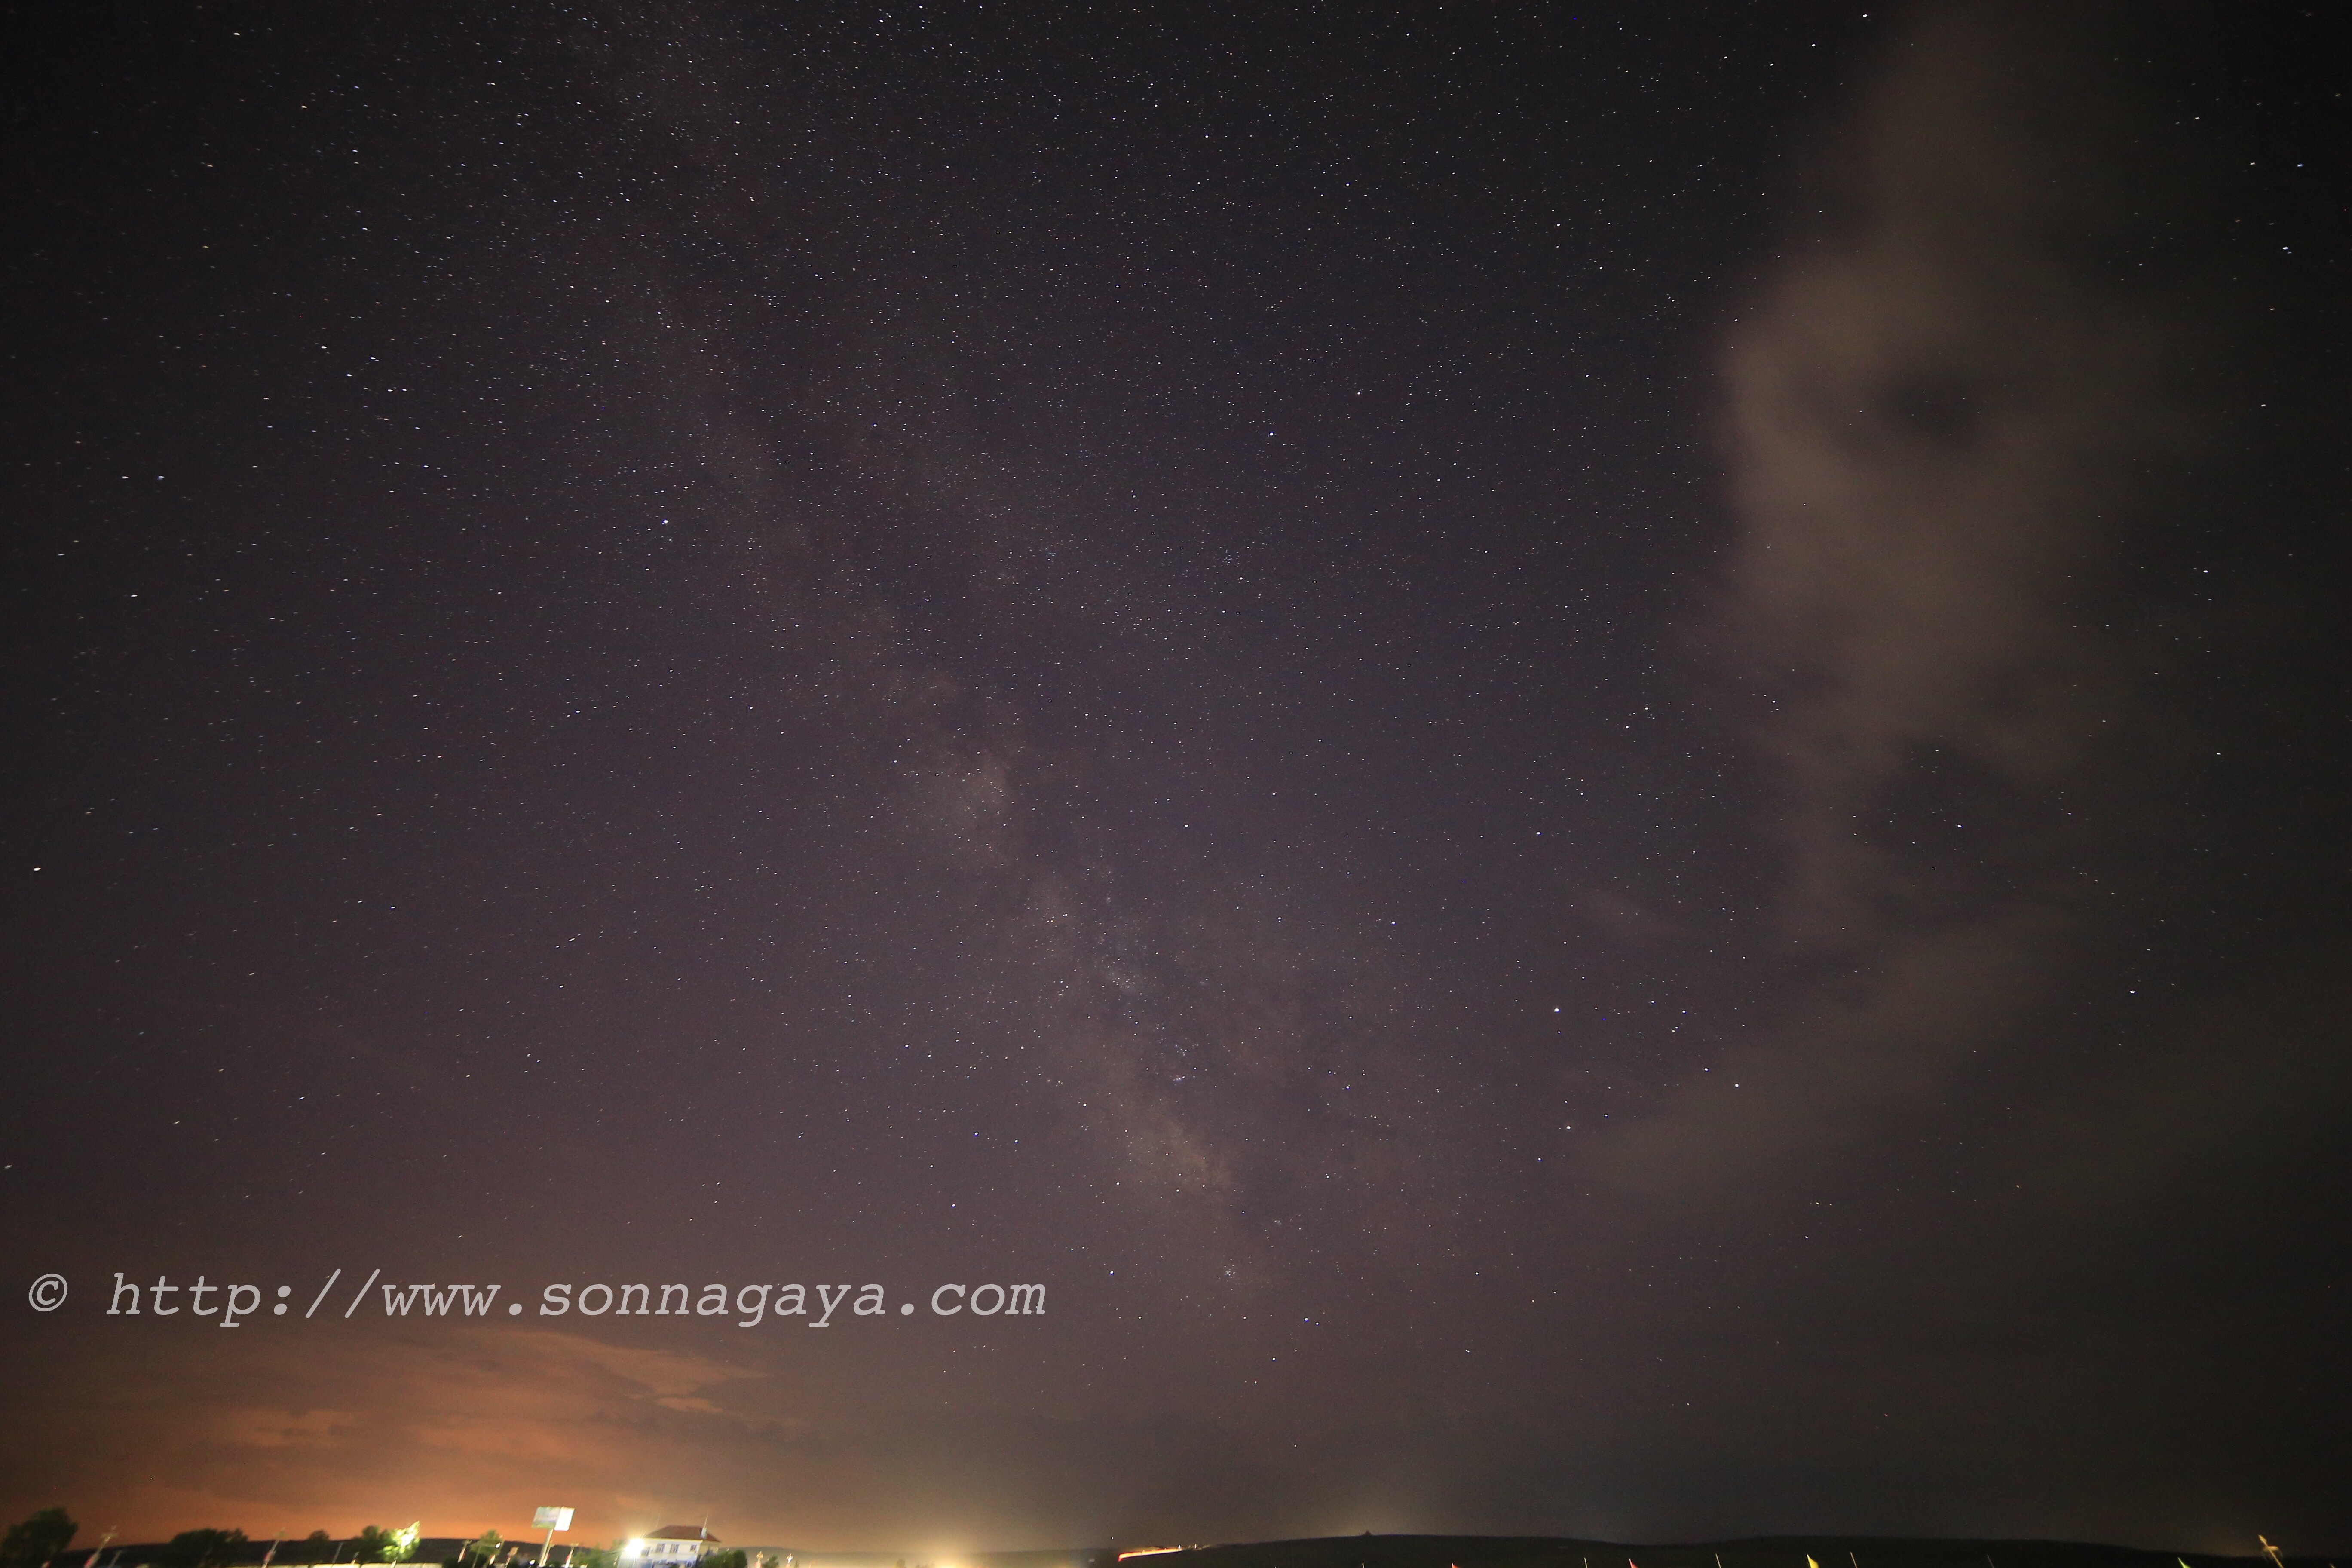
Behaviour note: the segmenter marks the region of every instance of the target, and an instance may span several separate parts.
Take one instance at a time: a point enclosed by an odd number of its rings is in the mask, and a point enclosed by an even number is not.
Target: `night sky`
[[[1420,1530],[1675,1539],[1799,1530],[2096,1538],[2179,1549],[2352,1549],[2352,1121],[2347,628],[2344,13],[2315,5],[787,5],[587,0],[578,5],[27,6],[5,23],[1,816],[2,1512],[57,1504],[135,1541],[199,1526],[527,1533],[534,1504],[576,1505],[581,1542],[705,1516],[727,1542],[918,1551]],[[550,1283],[880,1284],[887,1311],[859,1319],[542,1315]],[[116,1275],[261,1287],[253,1320],[107,1315]],[[495,1316],[453,1321],[341,1310],[368,1279],[501,1285]],[[1044,1284],[1043,1316],[934,1315],[938,1285]]]

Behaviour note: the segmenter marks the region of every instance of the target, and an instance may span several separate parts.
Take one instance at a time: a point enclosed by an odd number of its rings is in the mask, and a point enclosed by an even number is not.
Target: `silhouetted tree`
[[[185,1531],[174,1536],[165,1548],[162,1559],[168,1568],[226,1568],[247,1539],[243,1530],[208,1528]]]
[[[0,1545],[0,1563],[11,1568],[30,1568],[68,1549],[79,1527],[61,1506],[39,1510],[22,1522],[9,1529]]]

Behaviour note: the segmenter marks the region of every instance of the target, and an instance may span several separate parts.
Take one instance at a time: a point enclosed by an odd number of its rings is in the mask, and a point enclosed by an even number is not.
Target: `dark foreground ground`
[[[2251,1551],[2244,1556],[2165,1552],[2090,1543],[2021,1540],[1981,1541],[1831,1536],[1771,1537],[1679,1544],[1643,1544],[1547,1538],[1412,1535],[1367,1535],[1199,1547],[1150,1558],[1130,1559],[1127,1568],[1806,1568],[1809,1557],[1822,1568],[2269,1568],[2269,1562]],[[2287,1568],[2336,1568],[2326,1557],[2287,1555]]]
[[[1808,1558],[1820,1568],[2271,1568],[2271,1561],[2252,1552],[2242,1555],[2159,1552],[2091,1543],[2018,1540],[1950,1540],[1833,1536],[1790,1536],[1676,1544],[1644,1544],[1553,1538],[1439,1535],[1364,1535],[1199,1546],[1129,1559],[1124,1568],[1808,1568]],[[1119,1548],[1101,1548],[960,1554],[957,1568],[1117,1568]],[[892,1553],[796,1552],[791,1547],[760,1546],[750,1550],[773,1557],[793,1553],[799,1568],[933,1568],[920,1558]],[[101,1568],[159,1568],[167,1562],[162,1543],[109,1547]],[[456,1555],[465,1542],[460,1538],[420,1541],[415,1568],[428,1568]],[[2278,1568],[2352,1568],[2352,1559],[2289,1553]],[[255,1568],[270,1543],[257,1541],[234,1552],[226,1568]],[[90,1568],[89,1550],[74,1550],[52,1559],[44,1568]],[[522,1543],[516,1568],[535,1568],[537,1543]],[[558,1545],[551,1568],[564,1568],[565,1549]],[[341,1542],[338,1558],[350,1556],[351,1542]],[[275,1568],[289,1568],[282,1552]]]

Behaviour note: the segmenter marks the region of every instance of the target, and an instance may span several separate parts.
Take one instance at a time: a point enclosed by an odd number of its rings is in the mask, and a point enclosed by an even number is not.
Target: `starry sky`
[[[2294,5],[756,5],[706,0],[467,5],[24,7],[6,21],[1,825],[6,1514],[62,1502],[89,1529],[527,1531],[532,1505],[576,1505],[583,1542],[704,1515],[727,1541],[923,1551],[1423,1529],[1670,1539],[1804,1530],[2096,1538],[2188,1549],[2349,1547],[2347,787],[2343,18]],[[547,1283],[880,1283],[890,1310],[832,1323],[539,1314]],[[287,1317],[107,1316],[114,1274],[291,1288]],[[335,1310],[366,1278],[498,1283],[526,1316],[432,1321]],[[1043,1316],[898,1315],[941,1283],[1043,1283]]]

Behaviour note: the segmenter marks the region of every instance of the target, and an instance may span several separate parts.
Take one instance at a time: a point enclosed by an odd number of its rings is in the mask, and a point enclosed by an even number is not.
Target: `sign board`
[[[536,1509],[533,1520],[533,1529],[551,1530],[560,1532],[568,1531],[574,1512],[573,1508],[543,1506]]]

